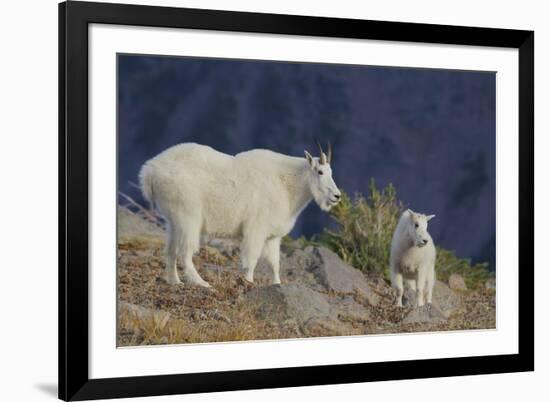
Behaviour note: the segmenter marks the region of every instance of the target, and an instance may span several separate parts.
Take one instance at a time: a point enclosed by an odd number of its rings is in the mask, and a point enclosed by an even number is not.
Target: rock
[[[126,265],[129,264],[132,258],[132,257],[127,254],[122,254],[118,259],[118,263],[122,265]]]
[[[296,319],[286,319],[288,320],[281,321],[277,323],[279,327],[279,328],[284,329],[284,332],[293,334],[294,336],[299,337],[303,336],[302,329],[301,331],[301,326]]]
[[[154,238],[161,241],[164,236],[164,233],[163,229],[153,223],[146,220],[140,216],[135,214],[127,208],[119,206],[117,210],[117,232],[119,239],[140,237],[147,238]]]
[[[283,241],[281,244],[281,250],[282,254],[289,255],[295,250],[303,248],[302,243],[299,239],[293,239],[289,241]]]
[[[288,285],[274,285],[266,287],[252,289],[245,296],[247,300],[254,305],[258,318],[263,319],[269,319],[277,321],[282,321],[293,318],[302,324],[314,317],[328,317],[330,314],[330,306],[325,296],[304,286],[295,284]]]
[[[286,266],[287,270],[295,270],[299,269],[302,270],[309,270],[311,266],[315,263],[315,258],[313,254],[304,250],[299,249],[295,249],[292,253],[290,253],[288,257],[283,259],[284,263]]]
[[[282,284],[297,284],[304,285],[314,290],[323,290],[309,269],[316,259],[313,255],[306,253],[300,249],[296,249],[291,252],[288,257],[281,253],[280,262],[280,276]],[[272,284],[273,276],[273,271],[271,267],[264,258],[260,258],[256,267],[254,274],[254,283],[260,286],[268,286]]]
[[[334,318],[323,318],[313,317],[306,322],[303,326],[303,331],[306,336],[316,337],[323,336],[340,336],[346,334],[345,327],[339,321]]]
[[[448,285],[451,289],[456,290],[467,290],[467,287],[462,276],[458,274],[454,273],[453,272],[448,279]]]
[[[118,301],[118,314],[121,315],[125,313],[132,315],[139,319],[141,321],[154,320],[160,328],[164,327],[168,321],[170,317],[170,313],[160,310],[156,310],[150,309],[137,305],[122,301]]]
[[[401,323],[406,324],[427,323],[434,324],[446,322],[447,317],[444,314],[439,308],[434,305],[427,304],[423,306],[416,308],[408,313]]]
[[[152,257],[152,251],[150,250],[135,250],[134,253],[137,257],[143,258],[147,258],[148,259]]]
[[[493,278],[488,279],[485,283],[485,285],[486,289],[490,289],[495,290],[496,288],[496,278],[493,277]]]
[[[447,318],[455,311],[462,306],[462,302],[460,296],[458,295],[444,283],[440,281],[435,282],[432,298],[433,307],[434,306]],[[406,288],[404,292],[403,302],[404,306],[416,306],[416,293],[410,289]]]
[[[304,250],[298,249],[291,252],[289,256],[281,255],[280,262],[280,276],[282,284],[294,284],[303,285],[315,291],[323,292],[325,288],[319,284],[316,277],[311,271],[311,267],[318,264],[318,258],[311,254],[305,253]],[[254,273],[254,283],[259,286],[268,286],[272,284],[273,272],[271,268],[265,259],[261,258],[259,261]]]
[[[371,317],[371,314],[369,310],[360,304],[356,302],[352,296],[347,295],[342,298],[339,298],[331,304],[336,316],[342,321],[363,321],[361,322],[369,321]]]
[[[331,291],[348,294],[350,293],[359,292],[371,305],[375,306],[378,304],[379,298],[377,294],[373,292],[366,279],[360,271],[350,266],[344,262],[333,252],[323,247],[314,248],[314,253],[319,257],[320,261],[314,272],[318,277],[320,282],[325,288]]]
[[[452,290],[447,285],[440,281],[436,281],[434,288],[433,295],[433,299],[434,305],[440,309],[447,318],[456,310],[462,306],[462,301],[459,295]]]

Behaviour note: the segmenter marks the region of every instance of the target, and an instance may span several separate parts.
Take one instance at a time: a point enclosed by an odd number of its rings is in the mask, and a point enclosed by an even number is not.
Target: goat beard
[[[320,204],[320,208],[325,212],[329,212],[330,210],[335,204],[334,204],[329,201],[324,201],[324,202]]]

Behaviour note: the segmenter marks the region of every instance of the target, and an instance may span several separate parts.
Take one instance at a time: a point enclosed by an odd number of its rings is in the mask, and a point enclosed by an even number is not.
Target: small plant
[[[338,223],[338,230],[334,231],[326,229],[324,233],[319,237],[319,241],[333,250],[345,261],[351,265],[365,272],[377,272],[389,279],[389,263],[391,239],[403,208],[402,203],[396,199],[396,190],[391,183],[381,191],[377,189],[374,180],[370,180],[369,193],[367,198],[357,192],[352,200],[347,194],[342,193],[342,201],[331,210],[330,215]]]
[[[472,265],[470,259],[459,258],[451,251],[438,247],[437,248],[436,273],[437,279],[446,282],[451,274],[456,273],[460,275],[464,278],[466,286],[470,289],[475,289],[485,285],[485,282],[495,275],[488,270],[488,263],[479,263]]]

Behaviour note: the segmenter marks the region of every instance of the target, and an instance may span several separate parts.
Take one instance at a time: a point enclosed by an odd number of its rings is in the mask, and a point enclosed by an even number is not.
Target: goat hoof
[[[203,280],[199,281],[189,281],[188,283],[193,286],[198,286],[206,288],[210,288],[211,286],[209,283]]]
[[[181,284],[181,280],[180,282],[179,278],[169,277],[163,276],[163,279],[167,284],[172,285],[176,285]]]
[[[194,286],[198,286],[206,288],[210,288],[211,286],[210,284],[201,278],[186,278],[186,282],[190,285]]]

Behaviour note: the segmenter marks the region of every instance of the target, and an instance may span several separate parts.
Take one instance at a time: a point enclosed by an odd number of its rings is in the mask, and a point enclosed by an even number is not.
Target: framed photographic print
[[[59,5],[60,248],[59,257],[59,398],[78,400],[526,371],[534,370],[533,260],[534,32],[526,31],[68,1]]]

